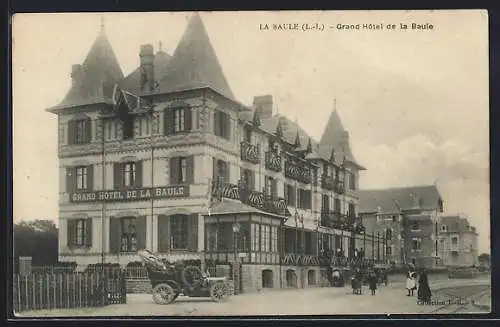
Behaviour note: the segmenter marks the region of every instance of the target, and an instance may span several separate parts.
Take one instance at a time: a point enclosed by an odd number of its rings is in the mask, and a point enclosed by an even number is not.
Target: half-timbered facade
[[[138,259],[137,250],[146,248],[170,260],[197,259],[208,265],[214,262],[239,264],[242,288],[280,287],[318,284],[320,277],[320,264],[330,265],[332,252],[340,257],[352,257],[361,244],[362,225],[358,215],[358,189],[359,171],[364,169],[354,158],[350,149],[348,132],[344,130],[337,112],[333,111],[320,141],[313,140],[296,122],[274,113],[272,95],[256,96],[252,106],[245,106],[234,98],[199,15],[194,13],[172,57],[160,49],[156,54],[151,45],[141,46],[139,68],[127,76],[123,75],[103,28],[82,65],[74,65],[71,73],[72,85],[63,102],[47,110],[58,115],[60,188],[59,199],[59,259],[84,265],[103,261],[124,264]]]

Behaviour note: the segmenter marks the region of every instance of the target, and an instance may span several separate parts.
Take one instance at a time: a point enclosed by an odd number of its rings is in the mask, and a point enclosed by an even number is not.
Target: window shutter
[[[75,245],[76,241],[76,235],[77,231],[76,229],[77,227],[76,220],[67,220],[67,243],[68,247],[72,247]]]
[[[253,171],[251,171],[250,176],[251,184],[250,182],[251,186],[250,184],[250,190],[252,190],[252,192],[255,188],[255,172]]]
[[[93,165],[88,165],[87,168],[87,191],[93,191],[94,189],[94,172]]]
[[[146,248],[147,232],[146,217],[147,216],[138,216],[136,220],[137,241],[137,250],[147,249]]]
[[[214,156],[212,159],[213,163],[213,177],[212,175],[214,182],[218,176],[217,173],[217,160]]]
[[[186,107],[184,110],[184,123],[185,131],[191,131],[192,125],[192,112],[190,107]]]
[[[139,188],[143,186],[143,163],[142,161],[138,161],[134,164],[136,165],[135,181],[135,185],[138,189]]]
[[[194,182],[194,171],[195,173],[194,164],[194,156],[191,155],[186,158],[187,168],[187,180],[188,184],[193,184]]]
[[[287,202],[289,200],[288,193],[288,186],[285,182],[283,185],[284,185],[284,197]],[[289,205],[292,203],[288,203]]]
[[[228,162],[225,162],[224,168],[225,166],[224,175],[224,179],[226,183],[229,183],[230,181],[230,166]]]
[[[76,184],[76,171],[75,167],[69,167],[67,168],[66,169],[66,189],[67,193],[71,193],[74,192]]]
[[[215,109],[214,112],[214,134],[220,136],[221,136],[220,129],[220,117],[219,119],[220,114],[219,110]]]
[[[158,217],[158,251],[161,252],[165,252],[169,250],[170,248],[170,216],[160,215]]]
[[[170,159],[170,185],[178,185],[179,183],[179,159],[178,157],[174,157]]]
[[[172,135],[174,132],[174,110],[173,110],[170,108],[166,108],[164,112],[164,131],[165,135]]]
[[[188,216],[188,250],[196,252],[198,248],[198,214],[192,214]]]
[[[292,186],[291,188],[292,194],[291,193],[292,206],[296,206],[297,202],[297,192],[296,187]]]
[[[92,235],[93,229],[92,224],[93,220],[94,219],[90,218],[86,220],[86,246],[90,248],[91,246],[92,248]]]
[[[230,116],[229,114],[225,114],[225,118],[224,121],[225,125],[224,128],[225,134],[225,138],[229,140],[230,138],[231,140],[231,121]]]
[[[71,120],[69,121],[68,122],[68,144],[73,145],[71,144],[75,144],[76,134],[76,122],[75,120]]]
[[[122,173],[122,164],[120,163],[114,163],[113,166],[113,177],[114,189],[121,189],[122,187],[123,178]]]
[[[91,119],[87,119],[85,122],[85,143],[91,142],[92,134],[92,124]]]
[[[110,252],[113,253],[119,253],[120,251],[121,232],[121,228],[120,219],[116,217],[110,217],[109,241]]]

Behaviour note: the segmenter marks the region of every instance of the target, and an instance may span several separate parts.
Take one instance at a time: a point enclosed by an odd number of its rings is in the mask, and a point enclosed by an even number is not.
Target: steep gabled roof
[[[157,81],[162,79],[166,77],[167,73],[168,65],[173,56],[163,51],[160,51],[155,54],[154,61],[154,76]],[[133,93],[138,93],[140,90],[140,79],[141,75],[140,66],[122,80],[120,84],[121,88],[125,90],[129,91]]]
[[[359,202],[360,206],[359,211],[361,213],[371,213],[379,211],[383,213],[391,213],[398,212],[400,207],[401,210],[410,210],[414,209],[431,210],[440,209],[440,203],[442,200],[438,189],[436,185],[430,185],[426,186],[417,186],[381,189],[363,190],[359,190]]]
[[[344,128],[337,110],[333,110],[329,118],[322,136],[320,141],[320,145],[325,148],[334,149],[336,154],[347,160],[355,164],[358,164],[353,154],[348,141],[348,136],[347,132]]]
[[[87,55],[86,59],[75,74],[73,84],[62,102],[48,110],[54,110],[93,104],[104,103],[108,103],[111,101],[114,85],[123,79],[123,74],[111,45],[106,35],[103,26],[95,41]]]
[[[235,100],[232,92],[226,79],[201,18],[196,12],[191,18],[169,64],[168,72],[165,78],[159,81],[159,85],[155,93],[168,93],[201,88],[210,88],[231,100]]]

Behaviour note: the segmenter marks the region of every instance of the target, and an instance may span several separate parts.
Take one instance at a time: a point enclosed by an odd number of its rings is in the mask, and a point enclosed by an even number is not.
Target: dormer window
[[[443,232],[447,232],[447,225],[442,225],[441,228],[442,233]]]

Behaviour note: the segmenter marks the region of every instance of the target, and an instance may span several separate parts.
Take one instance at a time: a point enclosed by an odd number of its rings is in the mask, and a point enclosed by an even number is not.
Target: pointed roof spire
[[[283,130],[281,120],[280,118],[278,121],[278,123],[276,127],[276,135],[278,138],[282,138],[283,136]]]
[[[311,138],[309,137],[307,146],[306,151],[308,153],[312,153],[312,147]]]
[[[158,93],[168,93],[200,88],[210,88],[230,99],[234,100],[233,94],[226,79],[210,40],[202,20],[198,13],[194,13],[191,18],[169,64],[169,70],[166,77],[159,82]]]
[[[300,141],[300,137],[298,128],[297,127],[296,135],[294,143],[294,147],[298,148],[298,146],[299,148],[301,144]]]
[[[100,103],[111,103],[114,86],[123,79],[123,73],[110,43],[104,31],[104,16],[101,20],[100,32],[90,49],[82,65],[74,65],[74,71],[71,75],[73,80],[72,86],[61,103],[47,110],[54,110]]]

